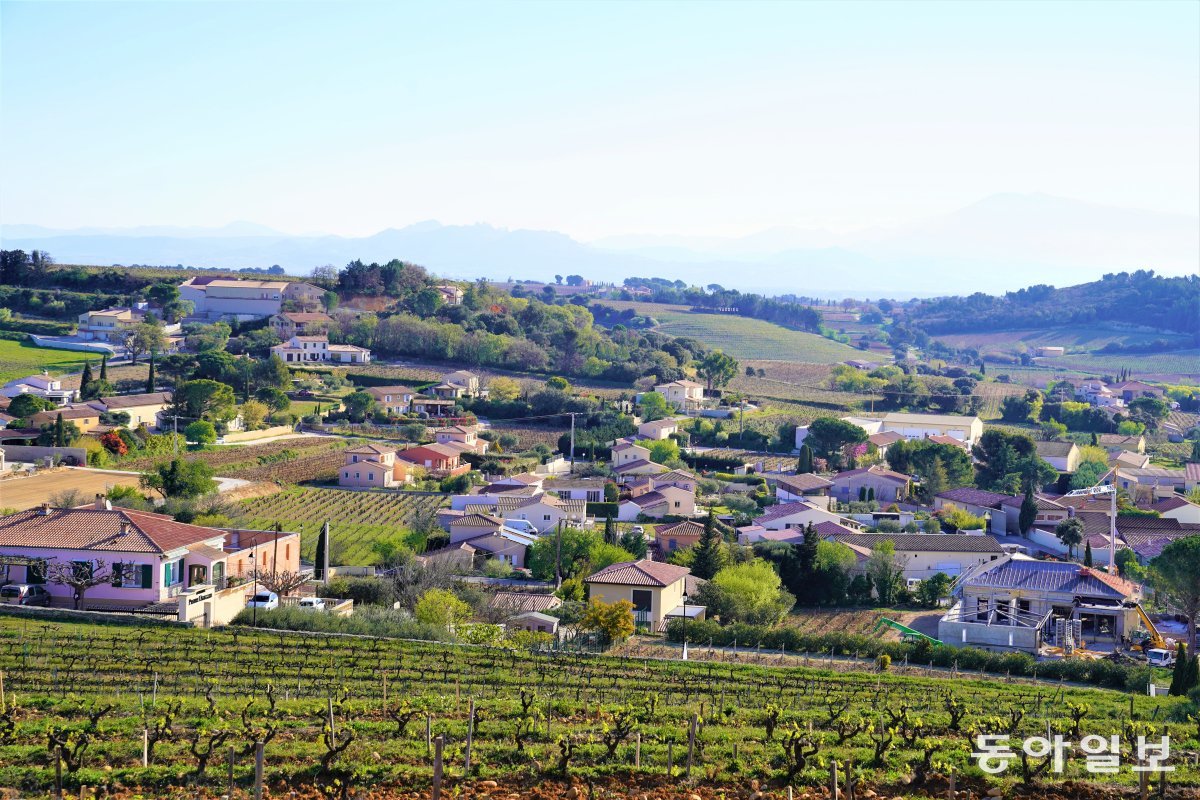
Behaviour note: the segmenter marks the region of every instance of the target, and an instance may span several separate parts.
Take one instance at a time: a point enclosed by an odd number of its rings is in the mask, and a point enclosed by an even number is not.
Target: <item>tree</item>
[[[1186,645],[1182,642],[1178,642],[1176,647],[1175,662],[1172,674],[1172,679],[1168,691],[1168,696],[1185,696],[1190,687],[1186,686],[1190,679],[1191,665],[1187,656]]]
[[[1011,422],[1037,422],[1040,418],[1043,405],[1043,395],[1035,389],[1028,389],[1023,396],[1006,396],[1001,403],[1001,415],[1003,420]]]
[[[846,446],[861,443],[867,441],[867,433],[863,428],[840,419],[832,417],[820,417],[810,424],[804,443],[811,447],[815,455],[826,459],[831,465],[840,465],[843,451]]]
[[[940,459],[935,458],[925,471],[920,474],[924,476],[920,485],[919,494],[927,503],[932,503],[939,494],[950,488],[948,475],[943,463]]]
[[[277,388],[270,386],[264,386],[255,391],[255,398],[272,410],[279,412],[285,411],[291,406],[291,401],[287,394]]]
[[[1038,509],[1038,505],[1036,500],[1033,495],[1032,487],[1027,487],[1020,507],[1018,521],[1018,527],[1022,536],[1028,536],[1028,532],[1036,520]]]
[[[186,498],[196,497],[211,493],[218,487],[213,478],[213,469],[202,461],[187,461],[179,459],[174,459],[168,463],[157,465],[152,471],[141,474],[140,483],[143,488],[156,490],[163,498],[173,497]]]
[[[650,453],[650,460],[655,463],[664,464],[677,460],[680,456],[680,449],[678,443],[672,439],[664,439],[662,440],[655,440],[648,443],[647,448]]]
[[[780,577],[768,562],[757,558],[747,562],[724,567],[697,592],[696,603],[705,605],[708,613],[720,618],[723,623],[739,622],[762,625],[773,625],[781,621],[795,603],[795,597],[783,589]]]
[[[797,460],[796,473],[800,474],[813,473],[813,452],[811,447],[806,442],[800,447]]]
[[[153,350],[150,355],[147,378],[145,388],[147,395],[156,391],[156,355]]]
[[[93,375],[91,369],[90,360],[85,362],[85,365],[81,375],[80,386],[79,390],[81,397],[86,397],[89,384],[93,382]]]
[[[1025,488],[1042,486],[1054,480],[1058,473],[1053,467],[1037,455],[1035,442],[1028,436],[996,429],[986,430],[972,449],[977,462],[976,484],[981,488],[992,491],[1015,494]]]
[[[505,403],[515,401],[520,395],[520,385],[513,379],[501,376],[491,379],[488,384],[489,399],[496,402],[501,402]]]
[[[1200,612],[1200,536],[1190,536],[1173,540],[1150,562],[1150,580],[1164,604],[1186,617],[1188,637],[1188,652],[1196,653],[1196,633],[1197,617]]]
[[[896,593],[900,586],[903,575],[903,566],[896,556],[894,544],[891,540],[883,540],[875,544],[866,564],[866,573],[873,584],[879,605],[890,606],[895,602]]]
[[[226,350],[233,330],[228,323],[218,321],[210,324],[190,324],[186,326],[186,343],[188,348],[200,353],[207,352],[222,352]]]
[[[667,417],[671,412],[671,408],[664,396],[657,392],[647,392],[642,394],[639,403],[640,411],[643,421],[653,421]]]
[[[210,444],[216,442],[217,438],[217,433],[212,423],[205,420],[197,420],[185,426],[184,433],[185,441],[203,444]]]
[[[630,530],[623,533],[620,537],[618,543],[619,547],[631,554],[634,559],[642,559],[646,557],[648,548],[646,540],[644,535]]]
[[[81,431],[75,423],[57,420],[53,423],[45,424],[40,427],[36,442],[37,446],[46,447],[67,446],[81,436]],[[56,444],[60,441],[67,443],[62,445]]]
[[[1200,438],[1192,442],[1191,456],[1188,460],[1193,463],[1200,463]]]
[[[561,556],[561,573],[563,578],[568,578],[585,573],[589,569],[590,559],[594,549],[604,544],[601,532],[571,528],[563,528],[561,532],[540,537],[527,551],[526,564],[535,579],[542,580],[551,580],[555,578],[557,561]]]
[[[102,355],[102,359],[101,366],[99,374],[99,380],[107,382],[108,377],[107,372],[107,355]]]
[[[447,629],[454,625],[462,624],[470,619],[473,612],[471,606],[446,589],[435,588],[427,590],[419,599],[414,609],[414,615],[419,622]]]
[[[1084,566],[1089,567],[1093,567],[1093,555],[1090,541],[1088,541],[1085,546],[1084,561]]]
[[[56,415],[54,435],[54,447],[63,448],[67,446],[66,434],[63,417],[61,412]]]
[[[1116,554],[1114,560],[1119,575],[1135,583],[1141,583],[1146,579],[1147,571],[1140,563],[1134,551],[1128,548],[1120,548]]]
[[[164,350],[168,347],[166,337],[161,326],[152,322],[143,322],[124,329],[121,334],[121,343],[128,353],[132,364],[136,364],[139,356],[145,353]]]
[[[47,564],[47,580],[53,584],[71,587],[75,610],[82,610],[86,592],[93,587],[105,584],[120,586],[126,581],[132,581],[139,577],[137,565],[117,562],[110,565],[101,558],[93,561],[55,561]]]
[[[372,414],[376,406],[375,399],[369,394],[361,390],[352,393],[343,398],[343,404],[351,421],[356,422],[362,422]]]
[[[267,386],[282,390],[288,390],[292,388],[292,381],[291,372],[278,354],[272,354],[266,359],[256,362],[254,378],[260,386]]]
[[[704,579],[710,579],[724,567],[726,557],[723,539],[718,529],[714,512],[710,510],[709,514],[706,520],[704,530],[694,548],[694,557],[691,570],[693,576]]]
[[[608,604],[596,599],[591,599],[579,625],[584,629],[598,631],[606,642],[613,643],[624,641],[636,631],[633,615],[633,604],[627,600],[619,600]]]
[[[950,577],[939,571],[929,578],[920,581],[917,588],[917,598],[922,605],[931,608],[937,607],[942,599],[949,596],[951,585]]]
[[[263,403],[257,400],[249,400],[242,405],[240,412],[243,419],[243,424],[247,430],[254,430],[262,427],[269,412],[268,407]]]
[[[214,380],[200,379],[190,381],[176,386],[173,395],[173,404],[179,416],[191,418],[201,418],[213,421],[225,421],[233,418],[236,413],[235,407],[236,399],[232,387]]]
[[[318,535],[315,549],[314,564],[314,571],[313,576],[315,580],[321,580],[325,578],[325,564],[327,556],[329,540],[329,527],[327,521]]]
[[[6,411],[11,416],[21,419],[29,417],[41,411],[56,408],[55,404],[50,400],[34,394],[20,394],[12,399]]]
[[[1078,517],[1070,517],[1059,522],[1055,529],[1055,533],[1062,543],[1068,547],[1068,553],[1069,557],[1073,558],[1074,548],[1080,544],[1083,540],[1084,532],[1084,524]]]
[[[1066,437],[1067,433],[1067,426],[1061,422],[1053,419],[1042,421],[1040,428],[1041,434],[1044,440],[1049,441],[1059,441]]]
[[[707,388],[711,390],[725,385],[737,375],[739,365],[737,360],[717,348],[708,352],[697,366],[697,373],[707,381]]]

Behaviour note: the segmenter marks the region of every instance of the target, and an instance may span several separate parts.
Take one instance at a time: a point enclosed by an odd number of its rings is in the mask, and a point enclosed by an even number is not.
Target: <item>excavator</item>
[[[1157,649],[1170,651],[1173,647],[1160,633],[1139,602],[1136,607],[1139,617],[1146,629],[1146,635],[1138,644],[1144,654],[1152,649]]]

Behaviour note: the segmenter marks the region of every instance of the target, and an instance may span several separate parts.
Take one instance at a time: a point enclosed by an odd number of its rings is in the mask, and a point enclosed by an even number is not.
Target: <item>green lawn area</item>
[[[803,363],[832,364],[851,359],[868,359],[870,355],[861,350],[830,340],[818,335],[794,330],[761,320],[725,314],[695,313],[684,307],[658,304],[615,301],[604,301],[605,305],[621,309],[632,307],[639,313],[650,316],[659,323],[654,330],[674,336],[695,338],[714,348],[718,348],[739,359],[761,359]]]
[[[13,379],[41,373],[44,369],[55,374],[81,370],[85,361],[99,362],[101,356],[82,352],[38,347],[26,342],[21,342],[0,338],[0,383],[5,383]]]

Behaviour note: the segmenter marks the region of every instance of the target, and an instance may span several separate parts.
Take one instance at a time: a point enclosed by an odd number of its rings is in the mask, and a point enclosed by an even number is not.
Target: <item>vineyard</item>
[[[819,335],[794,330],[761,320],[727,314],[693,312],[685,306],[636,302],[604,300],[603,304],[621,310],[632,308],[638,314],[652,317],[659,323],[654,329],[659,332],[678,337],[691,337],[740,359],[766,359],[792,362],[830,364],[852,359],[870,357],[863,351],[825,338]]]
[[[1195,721],[1175,721],[1189,707],[1185,700],[1038,684],[822,670],[819,655],[803,668],[613,658],[313,634],[50,622],[31,615],[0,616],[0,666],[6,677],[6,701],[0,716],[0,784],[22,793],[50,794],[59,762],[65,790],[76,794],[80,785],[108,790],[118,785],[159,796],[178,786],[219,795],[232,779],[241,795],[253,785],[255,743],[262,742],[264,780],[274,797],[294,787],[344,799],[365,787],[427,788],[433,779],[434,738],[444,741],[443,790],[461,797],[465,781],[498,781],[526,791],[571,779],[643,785],[647,780],[675,781],[684,792],[734,788],[741,797],[760,786],[777,799],[785,787],[828,786],[830,760],[836,760],[868,799],[890,787],[903,796],[945,796],[948,773],[981,797],[990,783],[1025,784],[1085,779],[1131,785],[1136,737],[1171,737],[1172,790],[1196,785],[1200,775],[1187,751],[1198,745]],[[1068,749],[1060,775],[1048,754],[1020,756],[1020,739],[1048,734],[1076,742],[1086,735],[1119,736],[1121,768],[1117,775],[1089,776],[1078,748]],[[978,734],[1009,734],[1014,740],[1015,758],[1002,778],[984,775],[971,755]]]
[[[346,565],[369,565],[373,563],[372,543],[405,534],[418,516],[431,517],[444,502],[445,496],[411,492],[374,492],[295,487],[269,496],[246,501],[242,505],[246,516],[242,524],[249,528],[266,529],[279,522],[285,530],[301,533],[301,557],[310,560],[314,558],[317,535],[326,521],[330,524],[330,563]]]
[[[1200,379],[1200,348],[1163,353],[1131,353],[1070,355],[1044,360],[1048,365],[1096,374],[1114,374],[1122,368],[1130,368],[1138,377],[1179,383],[1182,378],[1194,382]]]
[[[290,483],[334,478],[343,459],[341,451],[353,441],[329,437],[298,437],[261,444],[214,446],[204,450],[187,451],[183,456],[188,460],[200,460],[213,468],[217,475],[253,481],[274,480]],[[157,455],[124,460],[119,465],[122,470],[141,471],[152,470],[157,463],[170,460],[171,455]]]

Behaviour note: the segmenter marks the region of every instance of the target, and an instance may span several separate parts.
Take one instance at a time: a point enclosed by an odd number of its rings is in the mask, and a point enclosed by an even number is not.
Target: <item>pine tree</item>
[[[710,579],[725,565],[725,555],[722,537],[716,526],[716,521],[714,513],[711,509],[706,520],[704,531],[695,547],[695,552],[691,571],[694,576],[705,579]]]
[[[99,375],[99,379],[102,381],[107,381],[108,378],[107,373],[107,357],[105,354],[102,358],[102,362]]]
[[[156,353],[151,352],[149,360],[148,374],[145,391],[149,394],[154,392],[156,388],[155,354]]]
[[[803,543],[798,547],[799,567],[802,575],[807,579],[812,577],[815,573],[818,559],[820,537],[811,521],[805,528]]]
[[[1038,508],[1037,503],[1033,495],[1032,488],[1027,486],[1019,511],[1018,524],[1020,533],[1024,536],[1027,536],[1030,529],[1036,520]]]
[[[93,380],[93,376],[89,360],[85,364],[81,377],[79,392],[81,397],[87,397],[86,391],[88,386]]]
[[[1085,546],[1084,561],[1084,566],[1089,567],[1093,567],[1093,556],[1090,541],[1088,541]]]
[[[797,474],[804,474],[813,472],[813,452],[811,447],[807,444],[803,444],[800,449],[798,457],[796,470]]]
[[[63,418],[61,412],[57,414],[55,425],[55,447],[65,447],[66,445],[65,427]]]

